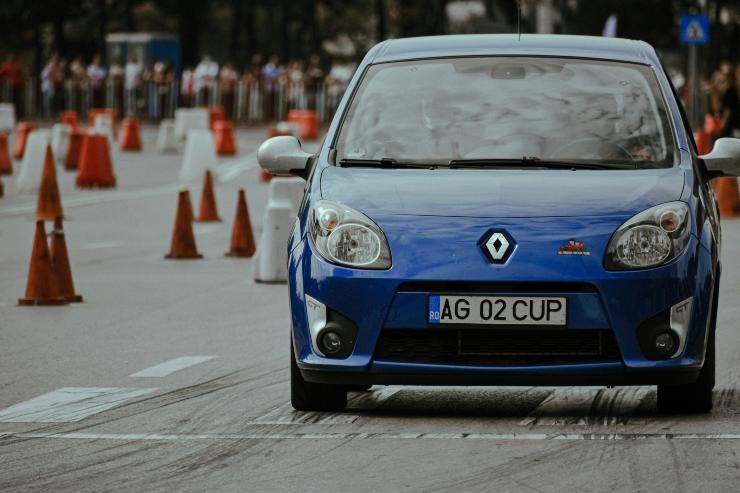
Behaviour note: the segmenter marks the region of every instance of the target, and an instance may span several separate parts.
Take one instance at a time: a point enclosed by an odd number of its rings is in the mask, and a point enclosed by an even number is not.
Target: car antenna
[[[516,0],[517,2],[517,22],[518,40],[521,41],[521,0]]]

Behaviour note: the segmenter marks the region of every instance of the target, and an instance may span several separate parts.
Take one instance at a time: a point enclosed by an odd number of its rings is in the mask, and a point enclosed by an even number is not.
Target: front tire
[[[704,364],[696,382],[689,384],[672,386],[659,384],[657,394],[657,407],[660,412],[666,414],[697,413],[709,413],[713,407],[713,391],[715,384],[715,340],[717,309],[717,300],[715,296],[712,314],[712,321],[710,325]]]
[[[301,411],[321,411],[326,412],[343,410],[347,404],[347,392],[344,387],[336,385],[314,383],[305,381],[302,376],[296,362],[294,353],[292,339],[291,342],[290,360],[291,370],[291,403],[294,409]]]

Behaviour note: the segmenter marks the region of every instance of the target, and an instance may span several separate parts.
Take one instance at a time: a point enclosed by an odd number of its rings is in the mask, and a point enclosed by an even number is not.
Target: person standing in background
[[[108,72],[108,76],[109,84],[111,84],[113,93],[113,99],[112,104],[115,110],[119,114],[125,113],[124,100],[124,87],[125,71],[124,67],[119,59],[116,59],[111,65]]]
[[[24,110],[22,94],[23,84],[23,72],[13,53],[10,52],[0,68],[0,80],[10,93],[11,102],[15,105],[15,110],[18,117],[23,117]]]
[[[276,93],[278,89],[278,81],[282,72],[278,64],[280,59],[275,55],[271,55],[268,62],[263,68],[261,73],[262,77],[264,100],[264,107],[263,118],[267,121],[272,121],[277,117],[275,109],[276,103]]]
[[[75,57],[69,65],[69,73],[71,80],[71,94],[70,109],[74,110],[81,114],[83,113],[84,104],[83,103],[83,85],[85,85],[87,79],[86,70],[80,57]]]
[[[263,107],[261,100],[261,72],[262,54],[253,54],[250,60],[250,64],[245,69],[241,79],[246,88],[246,93],[243,112],[251,120],[257,120],[262,118],[261,111]]]
[[[87,69],[87,75],[91,85],[93,94],[93,108],[100,108],[104,107],[104,85],[107,73],[106,69],[102,65],[101,56],[97,54],[94,55],[91,63]]]
[[[157,118],[169,117],[173,114],[173,110],[170,106],[170,91],[174,80],[174,76],[168,60],[159,60],[154,65],[153,79],[155,90],[157,97],[157,105],[158,107]]]
[[[285,74],[285,78],[287,86],[288,109],[303,109],[306,105],[304,71],[302,62],[296,60],[289,63]]]
[[[135,56],[129,56],[125,69],[125,75],[124,82],[125,88],[126,116],[133,117],[137,114],[137,110],[139,98],[139,92],[141,84],[141,77],[143,69],[142,65],[137,60]]]
[[[61,69],[58,56],[55,52],[46,64],[41,73],[41,88],[43,104],[44,116],[51,119],[54,115],[54,98],[56,85],[56,81],[63,77],[60,73]]]
[[[195,91],[197,98],[197,104],[205,106],[209,105],[212,92],[219,72],[219,68],[217,63],[211,59],[209,55],[205,55],[195,70]]]
[[[305,75],[305,83],[307,95],[308,109],[317,110],[318,104],[318,94],[321,89],[325,74],[321,64],[321,60],[319,54],[313,54],[310,58],[308,67],[307,67]]]
[[[726,137],[733,137],[740,128],[740,101],[737,88],[734,83],[734,71],[729,63],[725,62],[715,78],[715,83],[718,96],[718,103],[715,109],[715,115],[719,123],[719,138]]]
[[[192,107],[193,103],[193,99],[195,84],[195,75],[193,69],[187,66],[182,73],[180,93],[181,93],[182,100],[181,104],[185,107]]]
[[[233,63],[229,62],[222,67],[219,74],[219,78],[221,94],[221,105],[222,105],[227,119],[233,119],[234,111],[234,100],[238,75],[234,67]]]

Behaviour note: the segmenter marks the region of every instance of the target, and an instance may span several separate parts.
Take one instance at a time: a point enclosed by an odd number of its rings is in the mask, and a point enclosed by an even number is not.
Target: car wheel
[[[696,382],[689,384],[672,386],[668,385],[659,385],[657,393],[657,406],[659,411],[666,414],[691,413],[706,413],[712,410],[713,404],[713,391],[715,384],[715,337],[717,301],[715,297],[711,324],[709,328],[710,332],[708,339],[704,364]]]
[[[290,360],[291,368],[291,403],[294,409],[301,411],[338,411],[344,409],[347,404],[347,392],[345,388],[337,385],[323,384],[319,384],[305,381],[302,376],[295,360],[292,341],[291,342]]]

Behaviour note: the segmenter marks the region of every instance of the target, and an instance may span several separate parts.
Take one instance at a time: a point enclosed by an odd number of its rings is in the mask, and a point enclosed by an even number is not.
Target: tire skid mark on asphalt
[[[433,433],[417,432],[405,433],[359,432],[318,433],[314,432],[225,433],[162,434],[158,433],[101,433],[69,432],[47,433],[21,432],[5,432],[0,434],[3,440],[15,438],[24,439],[110,440],[121,441],[174,441],[271,440],[368,440],[372,439],[393,440],[450,440],[513,441],[626,441],[649,440],[684,440],[688,441],[717,440],[725,440],[740,441],[740,433],[605,433]]]
[[[274,368],[268,368],[261,372],[242,379],[236,379],[240,374],[251,373],[252,368],[247,368],[230,372],[215,378],[185,387],[177,388],[167,392],[146,396],[126,402],[107,412],[91,416],[79,423],[77,427],[68,431],[79,432],[97,426],[111,423],[165,408],[234,387],[255,382],[261,383],[257,388],[247,388],[247,392],[285,381]],[[48,423],[31,431],[35,433],[54,433],[61,423]],[[277,375],[278,379],[263,384],[259,381],[268,378],[273,378]]]
[[[614,389],[570,388],[557,388],[519,423],[522,426],[554,426],[573,425],[577,426],[598,425],[614,425],[643,424],[643,420],[635,420],[631,418],[651,391],[650,387],[622,387]]]
[[[111,409],[128,401],[154,392],[156,388],[88,387],[64,387],[13,405],[0,411],[0,422],[43,423],[53,423],[76,422],[93,415]]]
[[[268,425],[292,425],[315,424],[325,425],[344,424],[352,424],[360,418],[361,414],[346,412],[305,412],[295,411],[289,402],[280,406],[264,415],[257,418],[253,423]],[[402,387],[384,387],[379,389],[368,392],[355,393],[349,397],[347,406],[348,410],[367,411],[377,409],[394,395],[401,391]]]

